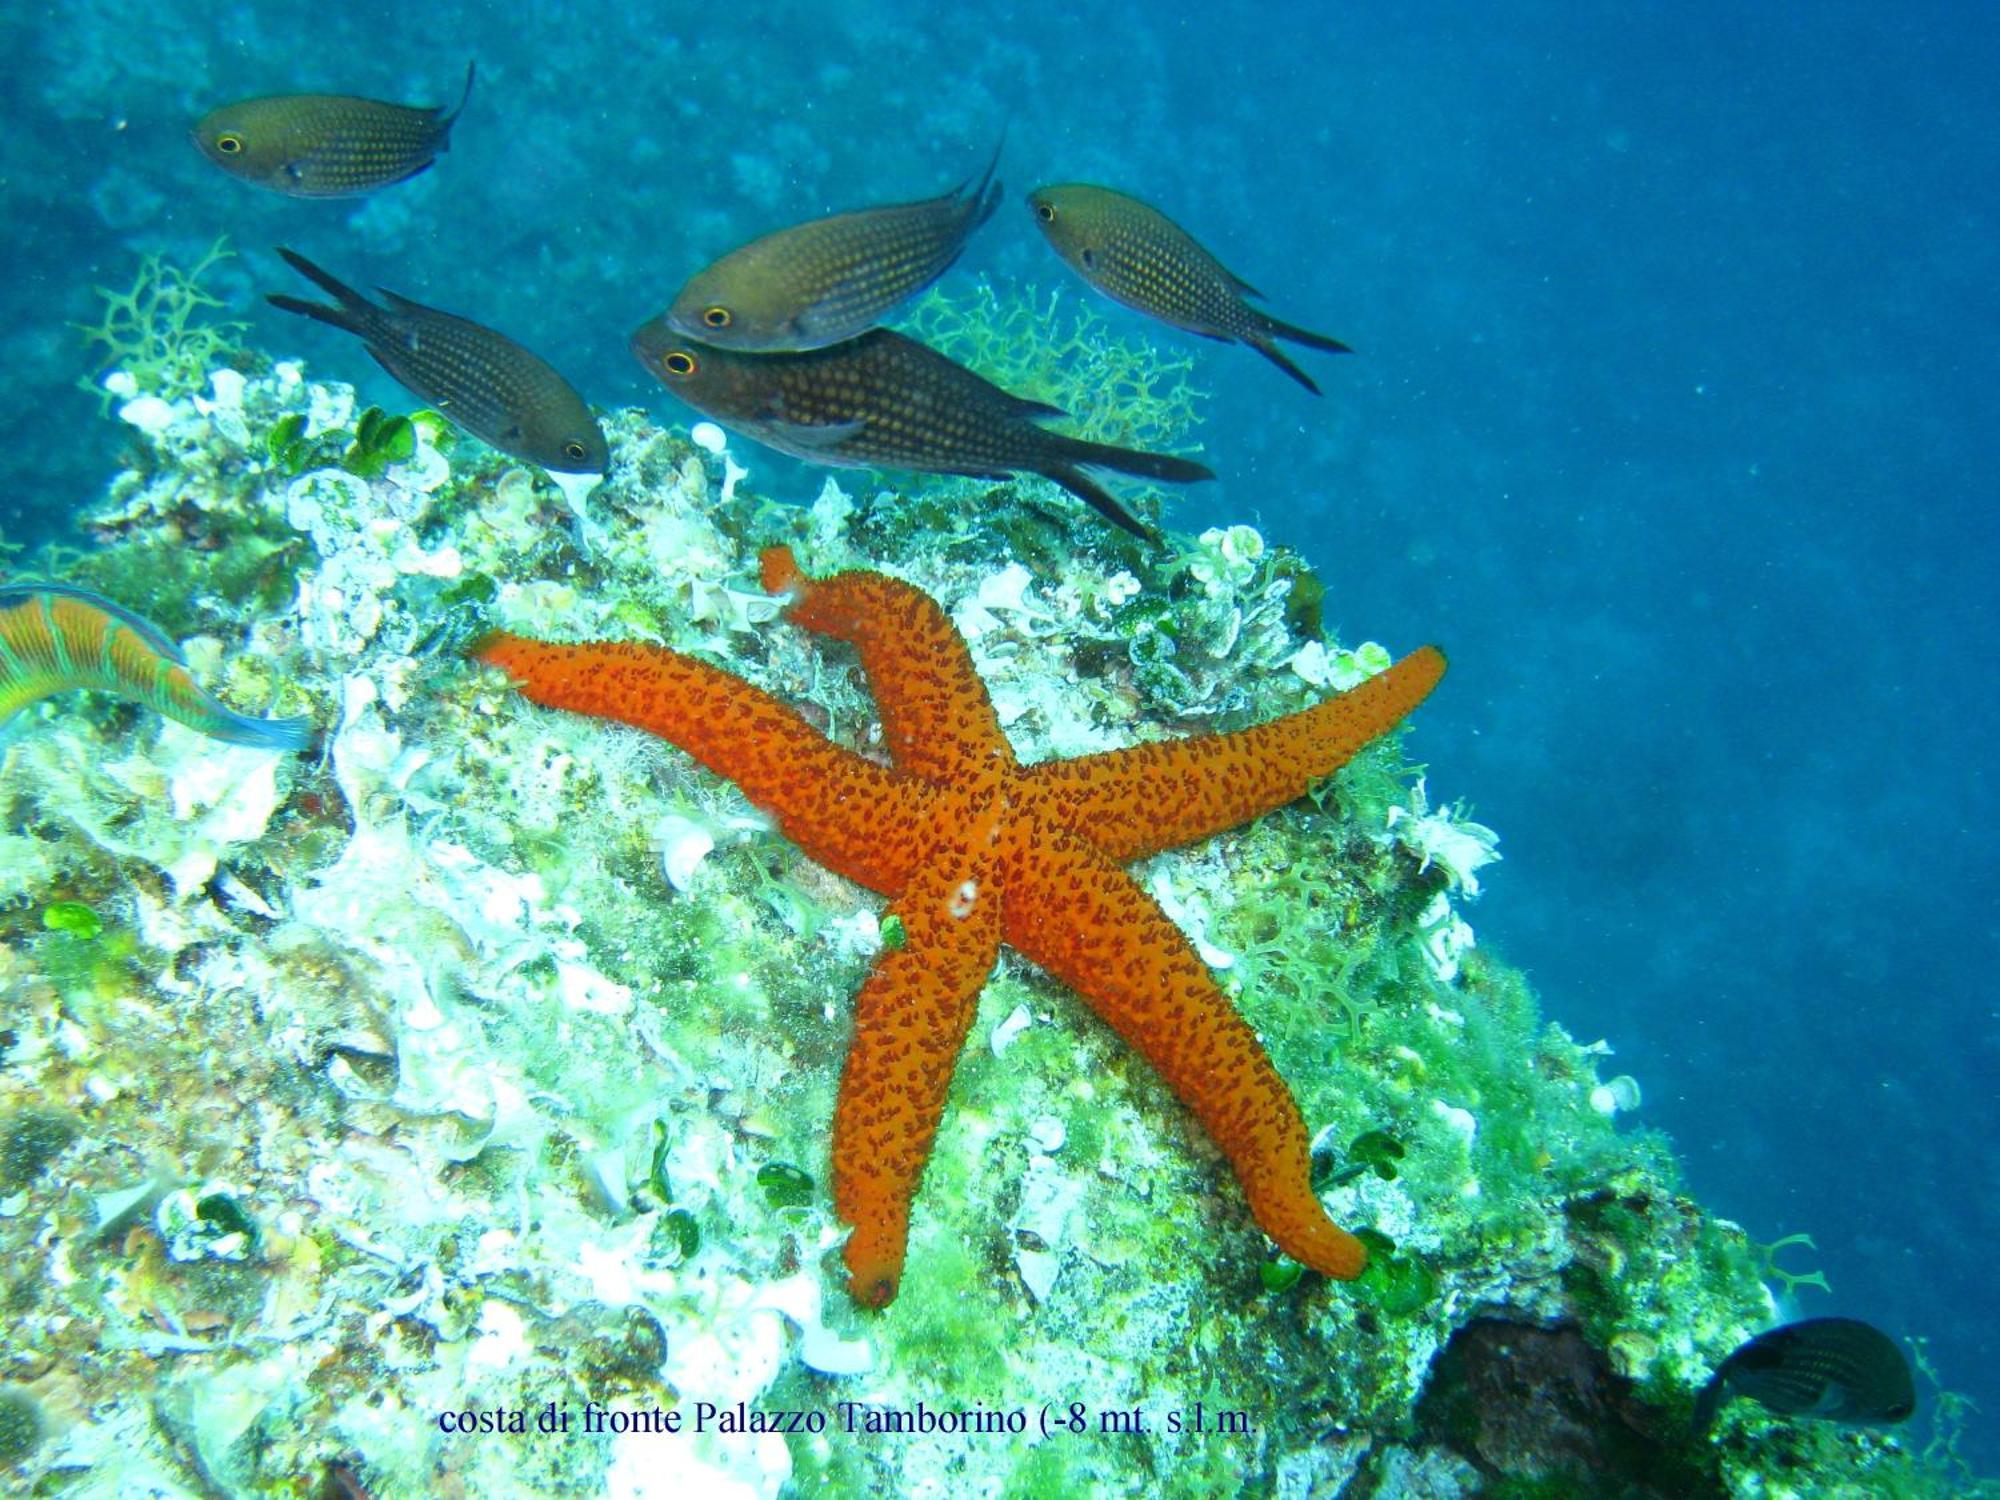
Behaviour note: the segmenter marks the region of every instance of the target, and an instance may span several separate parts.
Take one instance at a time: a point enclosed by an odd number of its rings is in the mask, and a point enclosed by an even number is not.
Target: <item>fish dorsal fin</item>
[[[435,108],[436,126],[440,132],[447,132],[463,112],[473,90],[476,73],[476,58],[468,61],[464,84],[460,100],[447,112],[443,106]],[[438,149],[446,149],[442,144]]]

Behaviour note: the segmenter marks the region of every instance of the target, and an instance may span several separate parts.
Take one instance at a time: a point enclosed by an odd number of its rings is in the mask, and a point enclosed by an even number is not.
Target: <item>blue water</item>
[[[14,538],[57,532],[110,471],[121,437],[69,383],[88,370],[66,322],[91,316],[90,281],[124,282],[141,249],[191,255],[225,230],[244,253],[221,279],[263,346],[399,401],[349,343],[260,307],[256,290],[296,290],[267,247],[287,242],[335,269],[501,325],[556,361],[602,405],[643,401],[681,420],[622,347],[691,269],[748,234],[840,205],[928,193],[977,169],[1005,118],[1009,187],[1068,177],[1112,181],[1168,208],[1295,320],[1351,341],[1353,359],[1300,354],[1328,394],[1316,401],[1246,350],[1196,345],[1215,403],[1208,453],[1223,477],[1173,513],[1186,526],[1250,518],[1315,559],[1343,634],[1445,645],[1454,667],[1413,739],[1441,796],[1466,796],[1506,842],[1474,921],[1482,940],[1532,972],[1549,1014],[1582,1038],[1608,1037],[1647,1092],[1642,1117],[1676,1137],[1698,1194],[1763,1240],[1809,1231],[1834,1292],[1799,1302],[1926,1337],[1945,1382],[2000,1412],[1990,1247],[2000,1242],[1994,744],[1996,396],[2000,383],[2000,22],[1982,7],[1623,5],[1200,6],[963,4],[946,19],[887,5],[626,8],[353,6],[305,25],[293,8],[93,0],[49,20],[18,6],[0,18],[9,131],[0,134],[10,271],[0,288],[0,437],[13,469],[0,524]],[[443,101],[474,54],[483,78],[450,156],[429,177],[364,205],[287,203],[223,179],[185,144],[185,122],[218,99],[308,86]],[[968,255],[967,268],[1048,285],[1064,276],[1014,201]],[[817,483],[766,463],[763,476],[806,497]],[[1982,1468],[2000,1468],[2000,1443],[1973,1432]]]

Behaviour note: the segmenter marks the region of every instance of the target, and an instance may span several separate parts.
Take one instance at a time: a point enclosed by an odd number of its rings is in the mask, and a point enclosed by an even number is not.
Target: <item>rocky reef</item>
[[[902,1297],[878,1315],[848,1305],[826,1189],[826,1136],[853,992],[884,937],[875,900],[808,863],[727,785],[639,733],[532,709],[456,649],[481,629],[653,640],[721,662],[866,750],[878,722],[851,657],[783,623],[754,580],[757,548],[785,541],[813,572],[877,566],[917,582],[951,611],[1025,760],[1270,718],[1382,668],[1382,646],[1333,640],[1321,579],[1245,525],[1174,539],[1163,554],[1067,520],[1043,484],[827,482],[809,507],[765,499],[752,455],[628,411],[609,418],[614,474],[593,492],[559,488],[432,421],[357,412],[350,390],[247,356],[178,397],[114,385],[132,459],[83,521],[96,546],[56,565],[162,624],[206,684],[242,710],[311,714],[323,734],[309,756],[223,746],[124,704],[70,694],[24,712],[0,745],[0,1297],[0,1463],[37,1494],[710,1494],[1851,1495],[1968,1493],[1895,1436],[1730,1411],[1710,1441],[1687,1435],[1693,1393],[1733,1345],[1774,1318],[1767,1255],[1683,1193],[1668,1145],[1629,1121],[1638,1087],[1541,1015],[1522,977],[1477,947],[1467,916],[1496,837],[1426,785],[1398,739],[1378,745],[1309,801],[1137,871],[1256,1025],[1314,1129],[1321,1193],[1374,1257],[1360,1282],[1338,1286],[1270,1254],[1221,1160],[1162,1085],[1070,994],[1008,953],[987,987],[920,1198]]]

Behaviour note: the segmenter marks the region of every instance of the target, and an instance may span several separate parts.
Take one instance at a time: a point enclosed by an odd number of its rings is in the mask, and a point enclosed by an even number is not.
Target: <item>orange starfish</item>
[[[788,619],[854,645],[878,703],[892,768],[833,744],[796,713],[756,687],[681,653],[636,643],[552,644],[501,634],[477,642],[470,654],[508,672],[532,701],[625,722],[662,736],[735,784],[815,861],[891,899],[906,939],[880,955],[856,999],[854,1032],[832,1125],[834,1207],[853,1231],[843,1250],[855,1300],[879,1308],[896,1296],[905,1258],[910,1205],[932,1145],[949,1079],[1003,940],[1070,986],[1161,1074],[1227,1156],[1257,1222],[1287,1255],[1332,1277],[1354,1278],[1366,1264],[1362,1245],[1331,1222],[1309,1184],[1309,1134],[1287,1087],[1181,932],[1122,867],[1141,857],[1218,833],[1295,799],[1412,711],[1442,677],[1444,657],[1426,646],[1348,693],[1251,729],[1027,766],[1018,765],[965,645],[941,607],[910,584],[869,571],[811,580],[782,546],[762,554],[765,589],[792,595]]]

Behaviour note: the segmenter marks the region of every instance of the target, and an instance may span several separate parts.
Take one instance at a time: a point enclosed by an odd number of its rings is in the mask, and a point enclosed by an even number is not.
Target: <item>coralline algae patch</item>
[[[1075,998],[1007,953],[986,989],[920,1197],[902,1296],[884,1315],[858,1314],[841,1290],[824,1145],[854,991],[886,934],[875,901],[806,862],[727,786],[645,736],[531,709],[453,649],[481,627],[652,639],[725,662],[861,749],[879,748],[878,720],[848,660],[779,621],[751,571],[757,544],[788,540],[815,571],[883,564],[932,590],[955,615],[1024,760],[1295,709],[1387,654],[1321,643],[1299,562],[1235,527],[1149,560],[1120,540],[1030,572],[998,535],[890,533],[938,499],[854,501],[831,482],[806,510],[762,503],[715,433],[701,450],[628,413],[610,421],[614,475],[593,493],[565,493],[421,422],[408,458],[366,474],[297,457],[354,453],[352,394],[287,367],[128,413],[145,452],[88,520],[105,544],[80,569],[197,642],[203,672],[232,703],[314,715],[323,752],[294,758],[216,745],[115,704],[69,697],[31,709],[0,746],[0,1243],[8,1313],[0,1391],[25,1471],[49,1492],[766,1495],[817,1484],[912,1493],[1213,1493],[1238,1486],[1317,1494],[1445,1452],[1419,1405],[1436,1355],[1475,1317],[1575,1324],[1622,1362],[1614,1375],[1667,1412],[1770,1307],[1743,1237],[1677,1196],[1667,1155],[1602,1111],[1599,1054],[1540,1024],[1520,980],[1473,948],[1460,908],[1493,855],[1491,831],[1429,803],[1391,745],[1374,749],[1318,800],[1138,871],[1251,1017],[1317,1130],[1319,1183],[1338,1221],[1373,1233],[1374,1269],[1342,1288],[1271,1259],[1231,1177],[1174,1100]]]

